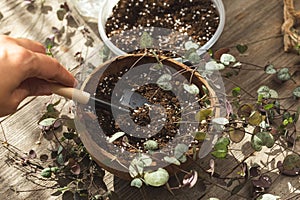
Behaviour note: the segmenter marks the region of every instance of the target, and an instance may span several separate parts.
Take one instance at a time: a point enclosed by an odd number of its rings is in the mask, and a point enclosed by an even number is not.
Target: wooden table
[[[300,58],[297,54],[283,52],[283,39],[281,35],[281,26],[283,22],[283,0],[277,0],[263,1],[259,0],[224,0],[226,15],[226,23],[224,31],[219,39],[212,49],[216,50],[224,47],[229,47],[232,53],[245,63],[253,63],[260,66],[264,66],[269,62],[279,68],[299,64]],[[57,20],[56,12],[60,4],[55,1],[45,1],[42,10],[40,2],[36,1],[37,8],[27,10],[22,0],[0,0],[1,4],[0,11],[4,17],[0,21],[0,34],[5,34],[16,37],[25,37],[42,42],[50,35],[52,27],[61,28],[66,22]],[[8,143],[26,152],[33,148],[36,152],[46,151],[48,142],[42,139],[40,146],[36,144],[40,136],[40,130],[36,123],[43,113],[47,103],[54,101],[60,97],[52,96],[50,97],[30,97],[23,102],[18,111],[14,114],[0,119],[1,126],[0,137],[4,140],[3,133],[5,133]],[[121,199],[147,199],[151,200],[158,199],[207,199],[211,197],[217,197],[221,199],[250,199],[249,188],[245,187],[237,195],[230,195],[233,187],[220,186],[208,184],[206,190],[201,189],[200,183],[190,190],[186,189],[175,191],[174,197],[164,188],[155,189],[148,187],[141,190],[130,187],[128,182],[121,180],[107,173],[105,180],[110,190],[114,190]],[[70,28],[66,30],[69,34],[69,40],[65,35],[61,40],[60,44],[53,49],[54,56],[71,71],[78,63],[73,56],[78,52],[82,52],[82,55],[92,55],[93,59],[88,60],[95,66],[103,62],[99,52],[103,46],[97,31],[97,24],[86,22],[76,11],[71,2],[67,1],[77,25],[86,27],[89,31],[89,35],[94,41],[92,46],[85,46],[86,36],[76,28]],[[61,195],[57,197],[50,195],[56,191],[41,189],[39,185],[27,179],[23,172],[10,165],[7,159],[8,151],[1,145],[0,150],[0,181],[0,193],[1,199],[22,199],[61,199]],[[257,88],[261,85],[265,85],[276,88],[282,97],[289,94],[290,90],[296,86],[290,81],[279,85],[273,77],[267,76],[261,71],[248,71],[243,72],[233,80],[255,97]],[[283,199],[298,199],[297,195],[300,191],[299,177],[291,177],[280,176],[277,172],[271,172],[274,182],[268,192],[279,196]],[[243,146],[236,146],[243,151],[236,151],[235,157],[239,160],[244,160],[248,162],[264,162],[267,170],[274,166],[275,162],[283,156],[284,152],[277,155],[269,155],[265,152],[256,153],[255,156],[251,156],[253,152],[248,144]],[[216,172],[225,176],[235,176],[240,169],[235,158],[229,156],[228,160],[216,161]],[[238,44],[247,44],[249,48],[245,55],[240,55],[234,47]],[[210,156],[198,162],[203,168],[208,169]],[[236,85],[232,82],[224,80],[227,93]],[[294,68],[295,80],[299,86],[299,69]],[[56,182],[42,182],[38,184],[50,186]],[[72,104],[68,100],[66,104]],[[67,108],[71,106],[63,106]]]

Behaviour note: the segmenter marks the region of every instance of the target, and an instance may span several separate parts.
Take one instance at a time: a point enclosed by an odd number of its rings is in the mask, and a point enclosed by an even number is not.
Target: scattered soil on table
[[[132,52],[139,49],[141,36],[145,31],[149,33],[153,39],[153,46],[159,49],[166,50],[173,50],[180,53],[180,48],[182,51],[184,41],[193,41],[201,46],[211,39],[218,27],[219,21],[219,15],[214,4],[211,0],[168,0],[164,1],[154,0],[120,0],[113,10],[112,16],[107,21],[105,27],[107,35],[117,47],[126,52]]]

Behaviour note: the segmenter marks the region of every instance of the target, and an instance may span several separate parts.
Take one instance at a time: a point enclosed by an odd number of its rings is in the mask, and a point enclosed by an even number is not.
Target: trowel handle
[[[53,93],[67,98],[71,100],[73,100],[81,104],[86,104],[88,103],[90,99],[90,95],[89,93],[75,88],[69,87],[64,86],[59,84],[51,84],[50,88]]]

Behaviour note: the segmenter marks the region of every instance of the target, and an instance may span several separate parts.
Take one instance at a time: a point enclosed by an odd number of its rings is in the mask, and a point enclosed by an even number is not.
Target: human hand
[[[9,114],[15,112],[20,102],[29,96],[47,95],[51,95],[50,83],[56,82],[66,86],[74,87],[75,83],[75,78],[55,59],[45,54],[45,49],[42,44],[28,39],[18,39],[0,35],[0,109],[0,116],[4,116]]]

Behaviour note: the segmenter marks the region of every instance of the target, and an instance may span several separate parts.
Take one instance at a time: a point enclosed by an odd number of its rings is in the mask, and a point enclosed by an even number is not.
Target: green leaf
[[[212,120],[212,124],[213,123],[220,125],[225,125],[229,123],[229,120],[228,119],[223,117],[218,117],[220,118],[215,118]]]
[[[277,72],[273,65],[271,64],[267,65],[265,68],[265,72],[268,74],[276,74]]]
[[[165,156],[164,159],[166,162],[180,166],[179,165],[181,164],[179,160],[174,157]]]
[[[287,155],[284,159],[282,164],[283,164],[284,171],[285,170],[292,170],[299,169],[300,167],[300,156],[298,154],[294,153]]]
[[[186,144],[177,144],[174,150],[174,155],[176,159],[180,160],[181,157],[185,156],[185,155],[189,148]]]
[[[187,41],[184,45],[185,49],[187,50],[194,49],[198,49],[199,47],[199,45],[198,44],[191,41]]]
[[[262,95],[262,97],[266,99],[273,98],[278,98],[279,95],[278,94],[275,90],[271,89],[267,86],[261,86],[257,91],[258,95]]]
[[[232,62],[236,62],[236,59],[233,55],[229,54],[225,54],[227,53],[223,54],[222,53],[220,60],[220,62],[224,64],[224,65],[228,65]]]
[[[52,126],[56,120],[55,118],[47,118],[39,122],[40,127],[41,126],[46,126],[44,127],[51,126]]]
[[[151,36],[148,32],[143,32],[143,33],[140,40],[140,47],[143,49],[149,48],[153,47],[153,38]]]
[[[236,48],[239,52],[239,53],[243,54],[244,53],[248,50],[248,46],[244,44],[238,44],[236,47]]]
[[[165,185],[168,182],[169,178],[169,174],[165,169],[161,168],[160,167],[157,171],[151,172],[146,172],[144,176],[145,183],[146,183],[151,186],[158,187]]]
[[[141,188],[143,184],[142,180],[140,178],[136,178],[132,180],[130,185],[138,188]]]
[[[299,98],[300,98],[300,86],[298,87],[293,90],[293,93],[294,97]]]
[[[152,160],[149,156],[142,154],[140,155],[139,155],[131,161],[130,165],[129,166],[129,173],[132,178],[139,177],[137,176],[142,176],[144,171],[144,168],[151,165],[152,164]]]
[[[199,131],[192,133],[192,134],[195,140],[201,141],[205,140],[206,136],[206,133],[204,132]]]
[[[156,82],[158,86],[164,90],[172,90],[172,84],[169,82],[172,80],[172,76],[169,74],[164,74],[158,78],[157,82]]]
[[[119,138],[125,135],[125,132],[117,132],[111,136],[108,140],[109,143],[111,143],[118,139]]]
[[[259,126],[260,123],[264,120],[262,115],[257,111],[253,111],[255,112],[252,112],[248,119],[248,123],[251,125],[255,126]]]
[[[240,87],[236,87],[232,89],[232,96],[234,97],[238,97],[240,94],[241,88]]]
[[[229,139],[225,137],[221,137],[221,139],[220,137],[214,146],[215,149],[227,149],[229,144],[230,144],[230,140]]]
[[[189,60],[192,64],[196,64],[200,62],[201,60],[201,58],[197,52],[191,52],[189,55],[188,53],[187,60]]]
[[[264,106],[264,108],[265,110],[269,110],[273,108],[274,106],[274,104],[268,104]]]
[[[219,63],[217,63],[217,62],[213,60],[214,61],[211,61],[207,62],[205,66],[205,70],[212,71],[216,71],[225,69],[225,66],[223,64]]]
[[[51,167],[50,170],[51,172],[56,173],[60,170],[59,169],[58,167]]]
[[[228,150],[226,149],[219,149],[217,150],[216,150],[211,153],[214,157],[219,158],[225,158],[228,152]]]
[[[41,176],[45,178],[50,178],[52,174],[52,172],[50,168],[46,168],[41,171]]]
[[[200,91],[198,87],[194,84],[188,84],[184,83],[183,86],[183,87],[188,93],[193,94],[199,94]]]
[[[66,14],[67,13],[66,10],[61,8],[62,9],[57,10],[57,11],[56,13],[58,18],[61,22],[64,18],[64,17]]]
[[[273,134],[271,134],[267,132],[260,132],[252,136],[251,140],[251,144],[254,150],[259,151],[263,150],[262,149],[262,146],[267,146],[265,147],[271,148],[275,143],[275,141],[272,135]]]
[[[204,109],[202,110],[201,110],[198,112],[197,113],[195,116],[195,120],[199,121],[200,122],[207,119],[208,117],[212,115],[213,111],[210,109]]]
[[[291,76],[288,68],[283,68],[279,70],[278,69],[277,75],[278,79],[284,81],[290,80],[291,78]]]
[[[214,152],[213,150],[212,155],[216,157],[217,158],[225,158],[228,152],[228,145],[230,144],[230,140],[228,138],[223,137],[219,138],[219,139],[214,146]]]
[[[143,143],[145,149],[148,150],[157,150],[159,148],[158,143],[157,141],[151,140],[147,140],[147,141]]]

